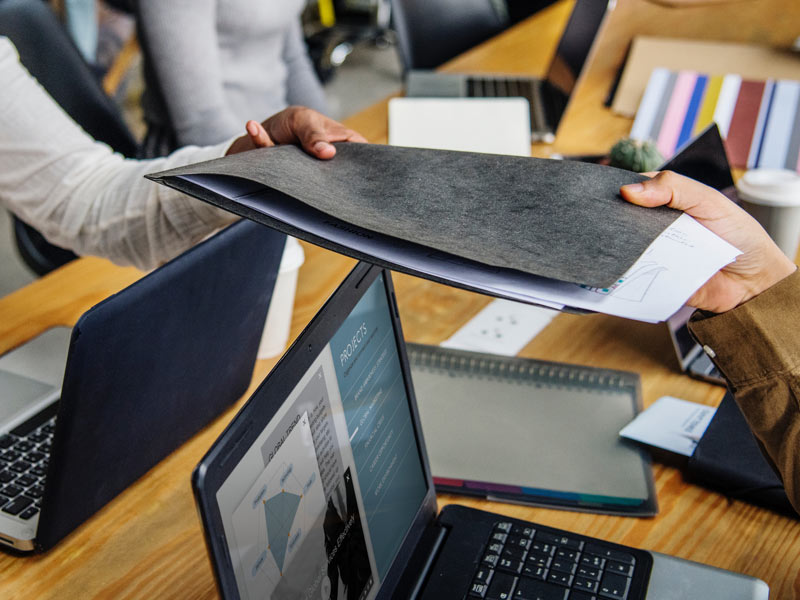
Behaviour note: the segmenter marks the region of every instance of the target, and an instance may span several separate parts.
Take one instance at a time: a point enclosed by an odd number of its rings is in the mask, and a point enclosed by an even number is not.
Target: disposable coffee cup
[[[257,354],[258,358],[270,358],[281,354],[286,348],[289,336],[299,269],[304,261],[304,253],[302,247],[295,238],[288,237],[286,242],[265,323],[264,329]]]
[[[800,175],[794,171],[783,169],[755,169],[746,172],[737,183],[737,191],[742,207],[760,223],[783,252],[794,262],[800,240]]]

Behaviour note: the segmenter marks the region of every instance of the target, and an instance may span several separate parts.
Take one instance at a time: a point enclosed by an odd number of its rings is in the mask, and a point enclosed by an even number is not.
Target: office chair
[[[64,110],[93,138],[106,143],[113,149],[128,157],[136,156],[138,145],[113,101],[107,96],[90,68],[47,3],[41,0],[0,0],[0,34],[9,38],[16,46],[22,63]],[[14,234],[18,249],[25,263],[38,275],[42,275],[75,258],[74,253],[49,243],[33,228],[14,217]]]
[[[432,69],[504,30],[509,24],[507,12],[503,3],[495,0],[391,0],[392,22],[396,33],[398,50],[405,70],[414,69]]]

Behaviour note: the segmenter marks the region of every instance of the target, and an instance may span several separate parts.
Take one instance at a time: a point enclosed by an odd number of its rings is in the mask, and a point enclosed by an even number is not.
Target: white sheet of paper
[[[524,98],[394,98],[389,101],[389,145],[525,156],[530,156],[531,146],[529,102]]]
[[[620,436],[686,456],[691,456],[715,413],[715,408],[669,396],[665,396],[660,398],[620,431]]]
[[[497,299],[490,303],[449,338],[440,344],[444,347],[509,356],[515,356],[557,315],[556,311],[536,306],[501,299]]]

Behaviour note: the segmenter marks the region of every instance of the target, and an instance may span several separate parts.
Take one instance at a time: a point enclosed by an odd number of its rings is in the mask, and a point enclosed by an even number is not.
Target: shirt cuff
[[[208,227],[215,229],[223,227],[239,219],[235,214],[194,198],[190,198],[186,196],[192,211],[198,220]],[[202,162],[219,158],[225,156],[233,141],[240,136],[234,136],[224,142],[219,143],[212,146],[202,147],[189,147],[193,149],[191,163]]]
[[[797,324],[800,311],[800,269],[752,299],[729,311],[717,314],[696,310],[689,322],[689,330],[724,375],[734,389],[762,380],[774,374],[777,364],[782,369],[794,370],[800,363],[800,347]]]

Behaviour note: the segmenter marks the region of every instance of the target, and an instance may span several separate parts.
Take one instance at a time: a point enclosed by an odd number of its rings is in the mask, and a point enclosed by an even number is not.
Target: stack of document
[[[349,143],[337,145],[337,156],[328,162],[314,159],[295,146],[278,146],[230,156],[153,175],[153,179],[239,215],[264,223],[288,234],[356,258],[451,285],[499,297],[563,310],[594,311],[650,322],[663,321],[679,309],[695,291],[719,269],[734,260],[739,251],[684,214],[668,208],[647,209],[627,203],[619,197],[619,186],[644,180],[643,176],[628,171],[584,163],[487,154]]]

